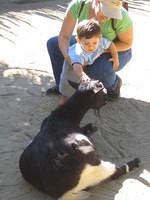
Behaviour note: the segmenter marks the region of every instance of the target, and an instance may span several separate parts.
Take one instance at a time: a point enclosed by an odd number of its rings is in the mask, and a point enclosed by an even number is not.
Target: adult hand
[[[109,61],[112,62],[113,62],[113,68],[112,66],[114,72],[115,71],[117,70],[119,66],[119,62],[118,58],[110,58]]]

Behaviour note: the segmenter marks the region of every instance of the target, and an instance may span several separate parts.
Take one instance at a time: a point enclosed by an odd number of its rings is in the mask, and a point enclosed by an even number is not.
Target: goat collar
[[[98,88],[98,87],[94,88],[93,90],[95,94],[104,89],[104,87],[99,88],[101,87]]]

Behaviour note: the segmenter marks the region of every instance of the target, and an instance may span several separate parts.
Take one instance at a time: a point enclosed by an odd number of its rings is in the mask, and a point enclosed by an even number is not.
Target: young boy
[[[64,63],[63,68],[61,75],[59,87],[59,90],[62,95],[60,101],[60,105],[64,103],[68,98],[70,96],[74,93],[74,89],[72,88],[68,82],[68,80],[70,80],[74,82],[78,82],[82,80],[91,79],[85,74],[84,70],[87,65],[92,65],[97,58],[100,57],[101,54],[105,52],[110,52],[111,56],[110,61],[114,62],[113,63],[113,70],[117,69],[119,65],[118,54],[115,46],[114,43],[107,39],[102,37],[101,30],[99,22],[93,19],[89,19],[91,20],[84,20],[79,23],[77,27],[77,35],[76,37],[77,43],[71,46],[68,53],[70,57],[66,59],[69,60],[69,64],[65,59]]]

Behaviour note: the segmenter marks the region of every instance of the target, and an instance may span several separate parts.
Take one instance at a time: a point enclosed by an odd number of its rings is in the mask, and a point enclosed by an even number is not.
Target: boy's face
[[[78,41],[83,49],[88,53],[92,53],[92,52],[96,51],[99,45],[99,43],[101,39],[101,35],[97,36],[94,36],[90,38],[88,38],[88,39],[84,37],[79,40],[78,38]]]

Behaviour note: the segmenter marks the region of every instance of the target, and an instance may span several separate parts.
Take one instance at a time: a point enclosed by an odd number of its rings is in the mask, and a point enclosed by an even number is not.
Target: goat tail
[[[139,166],[140,161],[139,158],[136,158],[132,160],[119,167],[116,167],[116,171],[114,173],[111,177],[112,180],[116,179],[121,176],[131,171],[135,168],[138,168]]]

